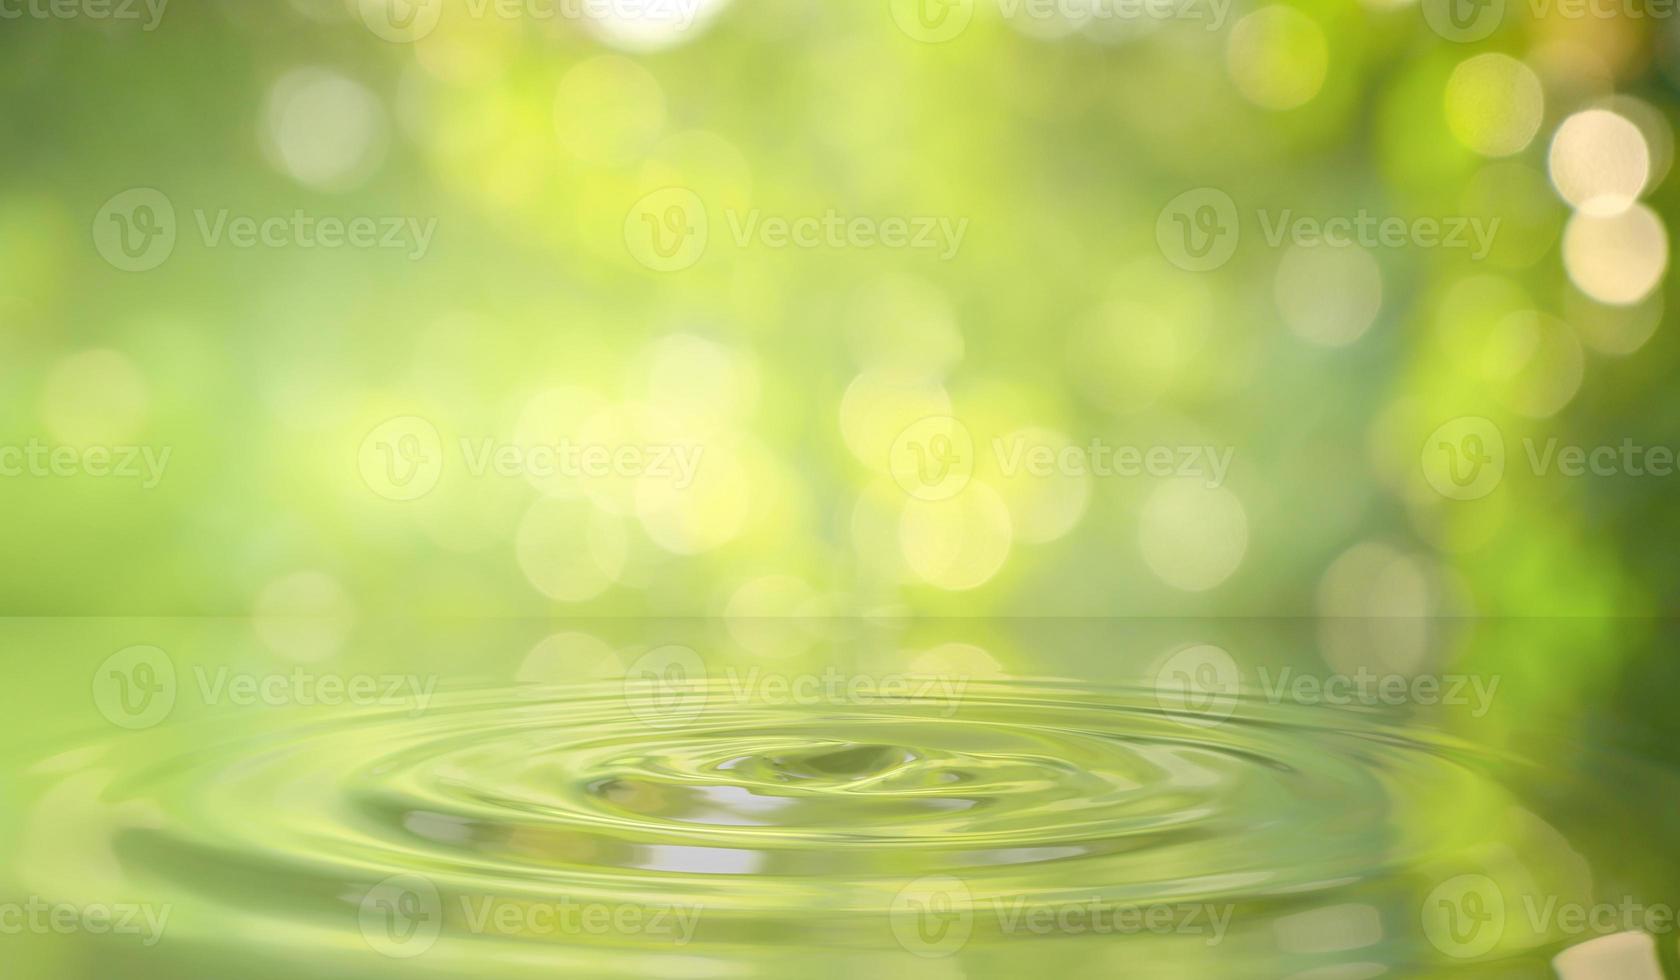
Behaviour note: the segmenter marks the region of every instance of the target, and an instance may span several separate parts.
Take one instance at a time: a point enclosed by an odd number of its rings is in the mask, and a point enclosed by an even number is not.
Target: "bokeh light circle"
[[[1611,216],[1626,210],[1640,197],[1650,176],[1650,154],[1644,138],[1638,127],[1623,117],[1605,109],[1592,109],[1570,116],[1559,128],[1553,139],[1549,154],[1550,174],[1559,194],[1582,213],[1595,216]]]
[[[1328,71],[1329,51],[1324,33],[1316,21],[1293,7],[1274,4],[1249,13],[1232,27],[1227,44],[1227,66],[1229,74],[1238,91],[1248,100],[1266,109],[1285,110],[1296,108],[1312,100],[1322,88]]]
[[[1571,219],[1564,232],[1563,245],[1564,265],[1572,282],[1585,294],[1603,303],[1621,305],[1637,303],[1652,293],[1662,278],[1668,262],[1668,242],[1665,228],[1660,218],[1646,206],[1639,205],[1606,217],[1580,212]]]
[[[1383,279],[1378,264],[1369,251],[1356,245],[1339,247],[1294,245],[1284,252],[1274,280],[1274,295],[1281,316],[1293,333],[1311,343],[1333,348],[1355,343],[1374,323],[1383,302]]]
[[[1521,61],[1501,53],[1485,53],[1460,62],[1449,78],[1445,98],[1446,117],[1453,134],[1468,148],[1489,157],[1509,156],[1525,149],[1537,134],[1544,112],[1544,96],[1539,76]]]
[[[1239,567],[1248,549],[1249,533],[1247,515],[1240,499],[1226,487],[1209,487],[1199,480],[1173,479],[1161,483],[1145,501],[1140,516],[1140,546],[1145,563],[1160,580],[1177,589],[1192,592],[1208,591],[1226,581]]]

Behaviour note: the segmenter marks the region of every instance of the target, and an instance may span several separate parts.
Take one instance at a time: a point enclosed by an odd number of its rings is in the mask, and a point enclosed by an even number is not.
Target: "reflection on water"
[[[15,930],[30,969],[150,974],[493,975],[781,976],[788,975],[1006,976],[1048,967],[1167,976],[1550,976],[1552,955],[1570,948],[1569,980],[1639,975],[1627,963],[1649,954],[1626,932],[1651,931],[1673,955],[1671,905],[1675,843],[1647,829],[1677,798],[1672,775],[1604,736],[1594,712],[1505,665],[1497,633],[1418,672],[1326,668],[1296,625],[1204,628],[1039,626],[975,637],[845,636],[831,648],[781,662],[732,654],[700,625],[601,639],[594,659],[529,661],[526,651],[556,648],[487,630],[475,647],[440,636],[354,663],[296,666],[236,653],[239,626],[152,627],[145,651],[118,653],[104,632],[54,635],[65,661],[32,689],[68,692],[18,728],[38,750],[9,783],[19,800],[4,899],[63,908],[64,929]],[[1054,668],[1069,649],[1104,666],[1097,684],[1013,671],[1016,661]],[[129,927],[98,929],[95,905]]]

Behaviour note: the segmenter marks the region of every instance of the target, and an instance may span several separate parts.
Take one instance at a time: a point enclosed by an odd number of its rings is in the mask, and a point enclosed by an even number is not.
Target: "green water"
[[[34,683],[65,698],[18,705],[19,761],[7,781],[13,848],[1,899],[136,909],[130,931],[98,934],[79,918],[72,929],[7,937],[31,975],[616,976],[1019,976],[1050,968],[1142,976],[1547,976],[1550,955],[1592,936],[1533,918],[1524,903],[1589,904],[1627,893],[1658,902],[1676,849],[1656,828],[1673,817],[1674,781],[1625,747],[1593,746],[1592,725],[1531,698],[1521,678],[1501,674],[1494,701],[1431,706],[1303,703],[1275,697],[1259,659],[1241,661],[1242,688],[1200,699],[1160,686],[1162,655],[1189,649],[1167,629],[1107,637],[1043,635],[1107,666],[1101,684],[1035,677],[893,670],[897,638],[864,637],[781,662],[732,654],[699,626],[676,631],[692,645],[605,640],[618,654],[604,663],[521,661],[520,626],[486,633],[471,654],[460,636],[420,638],[406,658],[387,650],[363,663],[279,664],[236,649],[244,625],[149,627],[167,661],[106,660],[105,626],[13,627],[13,642],[64,652]],[[1462,875],[1495,883],[1505,904],[1493,945],[1438,934],[1430,910]],[[987,648],[1003,662],[1033,640],[993,636]],[[370,679],[333,705],[331,676]],[[1287,630],[1255,653],[1270,657],[1292,642]]]

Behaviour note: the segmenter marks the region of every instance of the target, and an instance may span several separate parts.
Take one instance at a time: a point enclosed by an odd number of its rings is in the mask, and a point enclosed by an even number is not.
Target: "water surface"
[[[1323,664],[1242,659],[1239,645],[1127,636],[1115,658],[1136,676],[1099,683],[1013,673],[975,644],[934,645],[944,656],[836,662],[823,652],[778,662],[703,643],[605,643],[615,655],[594,665],[527,657],[507,671],[497,653],[473,670],[395,672],[393,663],[225,666],[189,640],[92,669],[95,707],[124,719],[34,741],[34,755],[10,782],[21,800],[8,891],[18,901],[135,907],[156,929],[23,937],[33,963],[73,970],[121,963],[123,975],[231,974],[584,976],[1018,975],[1043,968],[1154,976],[1549,976],[1549,957],[1626,923],[1576,929],[1554,912],[1629,897],[1660,903],[1675,846],[1647,829],[1675,795],[1672,775],[1587,719],[1557,711],[1514,674],[1441,671],[1440,688],[1366,689],[1279,681],[1340,676]],[[162,720],[142,692],[174,698]]]

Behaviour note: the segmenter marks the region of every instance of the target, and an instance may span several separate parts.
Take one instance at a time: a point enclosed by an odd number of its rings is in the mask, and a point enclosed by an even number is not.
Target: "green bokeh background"
[[[1248,102],[1227,73],[1229,33],[1176,22],[1127,41],[1027,38],[984,4],[965,33],[941,45],[912,41],[879,4],[731,4],[686,43],[653,53],[617,52],[569,21],[473,19],[455,10],[419,45],[384,42],[336,2],[169,8],[159,30],[22,20],[6,33],[5,194],[0,200],[8,440],[52,439],[50,372],[72,353],[111,348],[128,360],[145,388],[138,404],[98,402],[99,374],[66,383],[100,425],[174,453],[158,488],[88,478],[4,480],[17,555],[4,595],[12,614],[246,615],[268,583],[303,570],[325,573],[359,614],[426,610],[484,616],[718,614],[741,585],[770,574],[799,577],[822,611],[965,615],[1315,614],[1324,571],[1350,546],[1375,540],[1416,562],[1439,593],[1421,612],[1649,616],[1671,599],[1664,549],[1669,480],[1533,478],[1516,466],[1493,497],[1463,504],[1434,496],[1420,478],[1419,447],[1438,424],[1479,415],[1501,426],[1514,464],[1524,434],[1585,445],[1680,442],[1661,392],[1674,347],[1666,329],[1624,357],[1585,350],[1580,389],[1555,416],[1527,419],[1508,408],[1524,355],[1499,349],[1498,314],[1525,306],[1561,317],[1581,336],[1617,313],[1573,294],[1557,245],[1569,208],[1546,185],[1546,142],[1562,117],[1619,91],[1668,114],[1664,20],[1531,21],[1521,8],[1486,42],[1454,45],[1431,33],[1417,10],[1308,4],[1328,52],[1322,89],[1301,108],[1273,112]],[[1234,575],[1191,595],[1153,576],[1137,543],[1149,478],[1095,480],[1083,519],[1058,541],[1015,544],[997,571],[971,591],[929,587],[855,529],[860,500],[884,484],[888,521],[903,500],[883,477],[888,444],[847,451],[841,399],[856,377],[900,357],[937,386],[980,443],[1028,424],[1114,445],[1227,445],[1249,538]],[[737,412],[699,438],[744,509],[713,548],[672,555],[626,514],[623,582],[582,603],[553,603],[523,576],[511,543],[535,492],[521,481],[447,471],[439,489],[418,503],[383,500],[358,479],[357,446],[386,417],[421,415],[445,437],[513,439],[520,411],[538,391],[582,386],[616,407],[652,399],[648,360],[673,333],[715,344],[731,371],[692,378],[684,407],[747,384]],[[1374,248],[1383,288],[1375,323],[1347,348],[1310,345],[1284,327],[1272,294],[1279,259],[1250,218],[1270,214],[1500,217],[1505,227],[1485,262],[1451,249]],[[377,100],[382,121],[366,178],[342,192],[315,190],[282,171],[262,150],[275,80],[303,66],[347,77]],[[1447,129],[1445,87],[1455,64],[1489,50],[1530,57],[1547,84],[1544,121],[1526,151],[1497,162],[1469,150]],[[397,215],[438,222],[423,260],[380,250],[206,247],[190,225],[198,208],[252,215]],[[936,215],[969,222],[955,260],[916,250],[736,247],[724,209],[779,215]],[[711,210],[712,246],[690,270],[649,272],[625,248],[623,219],[643,193],[665,186],[693,187]],[[150,273],[113,270],[89,243],[101,203],[128,187],[157,187],[175,203],[182,231],[174,255]],[[1156,217],[1176,194],[1215,186],[1240,203],[1247,232],[1230,263],[1211,273],[1182,273],[1155,246]],[[1474,316],[1446,300],[1465,278],[1500,276],[1509,294]],[[950,326],[961,356],[918,360],[918,338]],[[1672,215],[1667,181],[1646,194],[1659,215]],[[1098,357],[1081,340],[1094,330],[1110,343]]]
[[[952,642],[982,648],[999,674],[1136,686],[1174,643],[1217,643],[1246,664],[1468,671],[1505,679],[1505,698],[1487,719],[1430,722],[1507,759],[1497,775],[1544,800],[1543,815],[1593,861],[1605,892],[1674,897],[1674,786],[1601,761],[1670,768],[1674,559],[1674,476],[1539,477],[1523,467],[1520,440],[1680,446],[1666,279],[1630,310],[1592,301],[1569,275],[1560,242],[1572,209],[1551,187],[1546,150],[1561,121],[1614,95],[1641,101],[1656,157],[1671,156],[1680,31],[1673,19],[1539,17],[1515,3],[1498,32],[1469,45],[1441,38],[1413,4],[1293,3],[1322,37],[1323,83],[1297,108],[1257,106],[1233,77],[1232,27],[1258,6],[1237,3],[1219,31],[1189,22],[1038,38],[981,1],[966,31],[940,44],[908,37],[887,2],[733,0],[679,43],[652,51],[616,44],[572,20],[474,18],[451,2],[436,31],[414,44],[385,41],[341,0],[176,3],[157,27],[26,18],[0,24],[0,442],[168,446],[169,468],[157,486],[90,476],[0,478],[7,533],[0,597],[14,681],[6,690],[8,897],[21,897],[29,814],[54,781],[38,762],[111,738],[87,691],[97,665],[120,648],[153,643],[185,663],[424,673],[452,686],[508,682],[544,636],[577,630],[624,654],[681,642],[717,659],[882,673]],[[919,575],[904,556],[903,510],[918,506],[888,471],[895,437],[927,413],[958,418],[981,446],[1026,426],[1052,429],[1077,444],[1228,446],[1244,530],[1233,568],[1194,591],[1164,579],[1147,545],[1157,478],[1006,482],[980,459],[970,494],[996,490],[1013,523],[947,526],[941,545],[1009,550],[966,589]],[[435,489],[415,501],[382,497],[359,455],[386,419],[421,417],[443,438],[517,441],[532,401],[555,389],[580,389],[635,442],[677,435],[704,448],[701,483],[652,518],[629,481],[569,487],[557,504],[523,477],[472,476],[453,455]],[[1288,327],[1276,301],[1283,249],[1267,245],[1254,213],[1500,219],[1493,252],[1372,248],[1382,301],[1369,329],[1347,346],[1314,345]],[[348,81],[376,107],[365,167],[333,188],[300,180],[273,151],[277,84],[301,69]],[[437,223],[428,252],[207,247],[192,225],[194,209],[252,215],[398,216]],[[1492,51],[1526,61],[1543,85],[1543,115],[1523,150],[1498,160],[1476,153],[1449,125],[1449,79],[1464,60]],[[728,214],[934,216],[967,222],[961,252],[737,245]],[[1431,490],[1424,467],[1431,432],[1466,415],[1490,419],[1507,443],[1506,478],[1485,498],[1457,502]],[[104,202],[132,187],[157,188],[175,205],[180,240],[157,269],[127,273],[103,259],[94,241]],[[693,267],[663,272],[640,265],[624,232],[644,194],[687,187],[709,210],[709,247]],[[1180,269],[1156,240],[1163,207],[1199,187],[1236,200],[1245,224],[1231,261],[1207,273]],[[1566,385],[1501,329],[1524,309],[1551,315],[1582,364],[1578,386],[1555,413],[1517,411],[1525,387]],[[1533,825],[1493,794],[1394,817],[1409,835],[1488,827],[1522,841]],[[93,975],[128,951],[25,938],[18,975]],[[1022,515],[1052,513],[1077,483],[1087,500],[1052,541],[1022,540]],[[1176,533],[1192,567],[1231,543],[1190,509]],[[582,570],[587,596],[545,595],[532,568]],[[518,543],[534,507],[564,525],[522,564]],[[1654,181],[1641,200],[1668,226],[1677,216],[1672,179]],[[1286,37],[1264,52],[1285,77],[1315,57]],[[901,957],[834,959],[832,969],[916,973]],[[400,965],[331,959],[296,965],[370,976]],[[1536,940],[1505,975],[1536,975],[1551,948]],[[300,139],[342,150],[347,132],[326,119]],[[1605,350],[1641,318],[1658,326],[1635,350]],[[196,963],[231,970],[240,950],[216,947]],[[1073,951],[1068,965],[1112,969],[1111,955]],[[1623,794],[1585,790],[1594,771]]]

